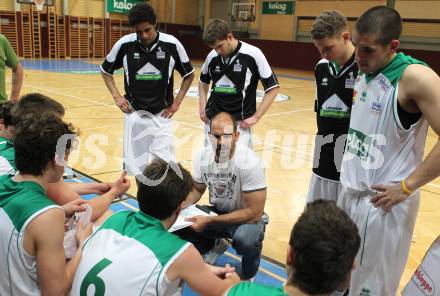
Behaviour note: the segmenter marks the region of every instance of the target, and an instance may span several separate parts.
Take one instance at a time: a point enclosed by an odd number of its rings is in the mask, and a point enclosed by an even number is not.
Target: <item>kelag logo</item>
[[[358,156],[363,160],[367,159],[368,157],[368,151],[370,150],[370,146],[372,142],[372,139],[366,135],[359,131],[353,129],[349,129],[347,140],[347,151],[353,154]]]
[[[143,2],[143,0],[108,0],[107,3],[107,12],[116,13],[121,13],[128,14],[128,12],[132,7],[138,3]]]
[[[385,136],[381,134],[371,134],[367,135],[360,131],[350,128],[348,132],[346,147],[344,155],[344,161],[348,161],[357,157],[360,159],[361,165],[364,169],[378,169],[383,165],[384,161],[384,156],[381,151],[379,147],[380,146],[386,145],[387,142]]]
[[[287,5],[283,3],[273,2],[269,2],[268,6],[269,6],[270,9],[277,10],[282,10],[283,12],[286,11]]]
[[[293,15],[294,11],[295,2],[291,1],[264,1],[262,4],[262,14],[269,14],[288,15]]]
[[[427,273],[424,271],[422,267],[418,267],[413,276],[412,279],[413,282],[416,286],[423,294],[427,296],[431,296],[435,295],[435,288],[434,283]]]

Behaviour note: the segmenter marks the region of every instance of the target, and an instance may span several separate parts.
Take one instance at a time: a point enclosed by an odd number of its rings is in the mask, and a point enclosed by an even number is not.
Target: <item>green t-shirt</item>
[[[19,62],[19,60],[11,45],[4,35],[0,34],[0,102],[6,101],[8,97],[7,97],[6,93],[5,82],[6,66],[12,69],[16,69],[15,68]]]
[[[282,287],[277,287],[279,288],[259,284],[248,282],[241,282],[230,289],[226,296],[284,296],[288,295],[284,292]]]
[[[7,160],[12,168],[16,171],[15,158],[15,150],[12,142],[2,137],[0,137],[0,156]]]

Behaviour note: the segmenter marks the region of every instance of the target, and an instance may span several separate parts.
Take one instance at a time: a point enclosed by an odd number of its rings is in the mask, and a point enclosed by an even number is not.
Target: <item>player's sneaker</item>
[[[227,249],[229,245],[229,243],[224,239],[216,239],[215,243],[213,248],[203,255],[204,262],[208,264],[212,265],[216,262],[217,258],[223,254]]]

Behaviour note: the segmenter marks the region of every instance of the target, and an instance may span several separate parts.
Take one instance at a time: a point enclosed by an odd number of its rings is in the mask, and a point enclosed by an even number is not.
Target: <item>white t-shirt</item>
[[[216,163],[213,148],[210,146],[206,147],[198,153],[194,160],[193,177],[195,182],[202,184],[208,185],[210,203],[218,210],[224,212],[231,212],[246,207],[242,198],[242,192],[250,192],[266,189],[265,172],[263,162],[254,151],[245,146],[237,145],[235,151],[234,156],[226,163]]]

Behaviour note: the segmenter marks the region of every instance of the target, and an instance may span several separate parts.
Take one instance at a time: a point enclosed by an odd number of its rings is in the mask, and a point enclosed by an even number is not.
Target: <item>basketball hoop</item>
[[[46,0],[33,0],[33,2],[36,6],[38,11],[42,11],[46,2]]]
[[[255,5],[255,1],[253,2],[244,2],[232,3],[232,21],[247,22],[251,22],[255,21],[255,10],[256,12]]]

